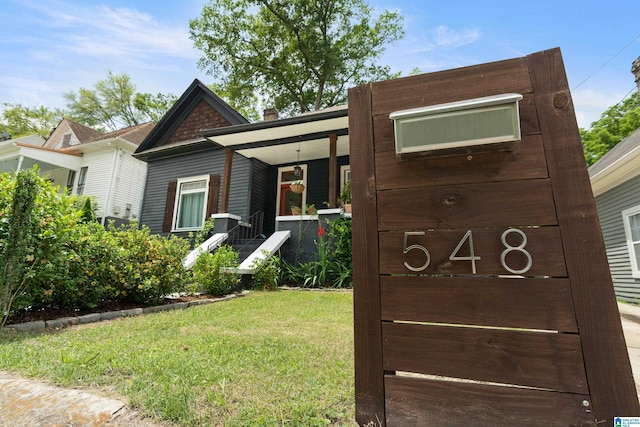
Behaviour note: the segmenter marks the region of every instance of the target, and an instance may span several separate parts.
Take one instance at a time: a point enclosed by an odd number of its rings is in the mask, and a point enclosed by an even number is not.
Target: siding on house
[[[264,223],[263,232],[268,235],[275,231],[275,185],[269,181],[269,176],[270,166],[262,161],[255,159],[251,159],[252,167],[252,172],[249,183],[251,202],[251,215],[262,210],[264,213]]]
[[[114,157],[114,150],[100,150],[102,151],[88,152],[83,156],[82,167],[88,167],[85,186],[83,194],[89,196],[95,197],[98,205],[96,214],[98,218],[104,217],[106,211],[107,216],[111,215],[110,207],[106,206],[110,180],[112,176],[112,172]],[[76,175],[76,180],[79,178]]]
[[[220,191],[218,197],[218,206],[221,206],[222,189],[224,176],[225,149],[214,147],[213,148],[184,155],[155,160],[148,163],[146,186],[140,219],[141,223],[147,225],[153,234],[166,234],[162,230],[167,193],[168,183],[178,179],[212,174],[220,176]],[[248,181],[251,171],[251,161],[243,156],[236,153],[233,159],[229,203],[229,213],[239,216],[243,219],[247,219],[250,211],[250,198]],[[188,237],[188,232],[174,234],[183,237]]]
[[[640,302],[640,279],[633,279],[632,274],[631,263],[626,241],[623,220],[621,212],[627,209],[640,205],[640,177],[636,177],[596,197],[596,204],[606,247],[606,251],[614,287],[617,297],[623,300],[633,302]]]
[[[131,217],[125,219],[130,220],[135,219],[140,215],[141,201],[143,196],[147,165],[143,162],[125,154],[120,156],[116,170],[114,186],[112,192],[112,202],[111,204],[113,208],[119,208],[119,216],[123,217],[125,213],[126,205],[131,204]]]

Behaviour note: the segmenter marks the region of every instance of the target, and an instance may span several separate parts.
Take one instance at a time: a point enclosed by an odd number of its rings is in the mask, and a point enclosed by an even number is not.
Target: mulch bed
[[[35,311],[29,310],[20,310],[8,318],[7,324],[17,324],[38,321],[45,321],[68,317],[76,317],[88,314],[132,309],[145,307],[140,304],[124,301],[105,301],[97,307],[92,309],[73,310],[54,308],[48,308]],[[212,299],[217,297],[205,294],[194,295],[166,298],[159,305],[193,301],[200,299]]]

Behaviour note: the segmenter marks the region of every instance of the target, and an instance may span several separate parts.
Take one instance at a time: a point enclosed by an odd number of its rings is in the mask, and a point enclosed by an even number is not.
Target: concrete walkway
[[[128,426],[155,427],[164,425],[147,418],[140,417],[138,413],[127,408],[123,402],[86,391],[74,389],[66,389],[46,384],[36,380],[29,380],[0,371],[0,427],[51,427],[55,426],[76,427]]]
[[[124,402],[82,390],[60,388],[35,380],[26,379],[5,373],[0,371],[0,427],[51,427],[55,426],[76,427],[130,426],[149,427],[168,427],[171,423],[163,423],[140,417],[138,413],[127,408]],[[621,319],[637,389],[640,395],[640,333],[640,307],[624,304],[619,304]]]
[[[621,321],[625,338],[637,391],[640,397],[640,306],[638,306],[627,304],[618,304],[619,309],[621,316]]]

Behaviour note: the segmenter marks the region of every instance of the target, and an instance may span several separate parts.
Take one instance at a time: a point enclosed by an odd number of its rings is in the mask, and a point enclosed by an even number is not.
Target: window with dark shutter
[[[167,232],[171,231],[173,222],[173,218],[176,195],[177,187],[177,181],[172,181],[168,183],[167,194],[165,208],[163,224],[162,229],[163,232]]]

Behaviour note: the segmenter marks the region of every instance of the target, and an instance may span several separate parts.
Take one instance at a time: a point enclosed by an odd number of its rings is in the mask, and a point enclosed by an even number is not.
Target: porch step
[[[232,245],[233,249],[239,253],[239,260],[244,260],[254,252],[259,247],[265,242],[265,238],[256,238],[258,239],[245,240],[241,240],[237,241]]]
[[[228,238],[228,233],[216,233],[188,254],[183,260],[183,266],[188,270],[192,268],[198,256],[202,252],[211,252],[214,250],[223,242]]]
[[[290,238],[291,234],[290,230],[278,231],[274,233],[258,247],[242,262],[238,268],[230,269],[232,271],[239,274],[254,274],[256,270],[256,264],[269,258]]]

